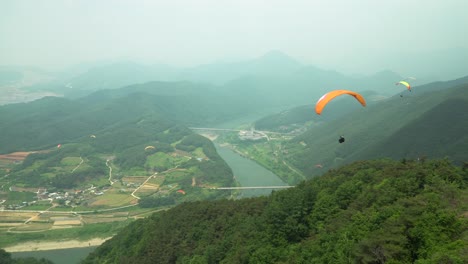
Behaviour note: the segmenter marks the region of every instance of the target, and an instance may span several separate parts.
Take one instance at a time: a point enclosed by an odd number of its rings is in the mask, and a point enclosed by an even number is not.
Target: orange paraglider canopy
[[[316,113],[319,115],[321,114],[324,107],[332,100],[336,97],[341,95],[346,94],[350,95],[357,99],[363,106],[366,106],[366,103],[364,97],[358,93],[352,91],[346,90],[336,90],[329,92],[324,95],[317,101],[315,109]]]

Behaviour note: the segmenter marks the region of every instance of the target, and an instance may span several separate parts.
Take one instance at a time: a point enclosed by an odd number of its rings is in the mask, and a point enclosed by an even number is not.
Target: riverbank
[[[41,241],[27,242],[19,244],[13,246],[5,247],[4,250],[8,252],[19,252],[36,251],[51,250],[60,249],[81,248],[86,247],[99,246],[107,240],[112,237],[107,238],[94,238],[89,240],[83,241],[74,240],[58,241]]]

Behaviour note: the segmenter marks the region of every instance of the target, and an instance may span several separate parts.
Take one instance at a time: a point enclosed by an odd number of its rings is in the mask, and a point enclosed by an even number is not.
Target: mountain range
[[[312,66],[303,64],[279,51],[273,51],[254,59],[229,63],[218,63],[202,65],[190,68],[177,68],[165,65],[145,65],[127,61],[121,61],[109,63],[99,63],[96,67],[88,66],[84,69],[73,69],[55,74],[54,80],[46,82],[41,82],[24,87],[24,90],[32,92],[43,91],[52,92],[75,98],[84,96],[97,90],[121,88],[129,85],[154,81],[187,81],[197,83],[208,83],[226,89],[241,89],[246,84],[250,90],[255,83],[265,86],[262,90],[269,91],[279,86],[284,87],[298,87],[302,90],[328,89],[332,87],[342,86],[359,89],[370,89],[379,90],[386,94],[392,94],[392,90],[384,89],[392,86],[384,84],[391,84],[403,78],[397,74],[390,71],[385,71],[366,77],[350,77],[334,71],[325,70]],[[16,69],[8,74],[21,74],[20,70]]]

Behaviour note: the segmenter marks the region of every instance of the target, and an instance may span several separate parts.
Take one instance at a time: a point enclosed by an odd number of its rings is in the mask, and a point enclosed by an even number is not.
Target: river
[[[275,174],[249,159],[241,156],[232,150],[226,147],[222,147],[217,144],[215,144],[218,153],[227,163],[232,169],[235,179],[239,182],[241,186],[282,186],[289,185],[284,182]],[[269,195],[272,191],[272,189],[254,189],[250,190],[241,190],[242,198],[266,195]]]
[[[12,258],[20,258],[33,257],[38,259],[45,258],[52,261],[56,264],[77,264],[96,248],[97,247],[86,247],[82,248],[61,249],[55,250],[34,251],[26,252],[11,252]]]
[[[241,186],[283,186],[287,185],[279,177],[250,159],[243,157],[226,147],[222,147],[215,143],[215,146],[219,154],[227,163],[232,169],[235,179],[239,182]],[[77,264],[89,254],[95,247],[89,247],[85,248],[78,248],[54,250],[23,252],[15,252],[11,253],[13,258],[24,257],[46,258],[53,261],[56,264]],[[268,195],[273,191],[270,189],[254,189],[250,190],[240,190],[241,198],[253,197],[256,196]],[[218,190],[229,192],[232,190]]]

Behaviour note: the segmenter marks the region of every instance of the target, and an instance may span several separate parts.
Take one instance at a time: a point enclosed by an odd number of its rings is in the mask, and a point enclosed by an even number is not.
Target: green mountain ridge
[[[22,104],[8,105],[0,108],[2,123],[5,127],[2,131],[1,144],[3,153],[27,149],[38,149],[48,147],[62,143],[69,142],[89,137],[92,133],[97,135],[110,129],[115,131],[119,127],[125,126],[130,122],[136,122],[146,115],[149,120],[150,116],[167,129],[167,125],[173,123],[154,111],[150,111],[149,106],[144,104],[132,103],[131,98],[128,100],[116,100],[107,102],[100,105],[91,105],[78,102],[63,98],[53,97],[47,97],[28,104]],[[130,102],[130,106],[125,104]]]
[[[361,107],[352,112],[348,112],[340,118],[314,126],[305,133],[286,144],[287,158],[289,162],[307,174],[320,173],[320,168],[316,168],[314,164],[321,164],[327,168],[333,167],[363,158],[380,157],[387,155],[398,159],[403,158],[417,158],[424,155],[428,157],[443,157],[448,156],[462,162],[468,159],[462,146],[466,144],[465,136],[466,132],[466,118],[463,118],[467,104],[466,98],[468,86],[465,84],[438,91],[414,94],[402,97],[396,96],[365,108]],[[447,153],[440,152],[435,148],[431,150],[433,138],[446,138],[445,144],[452,146]],[[410,155],[401,151],[401,149],[407,149],[407,146],[414,146],[412,153],[420,153],[416,156]],[[344,135],[347,141],[343,144],[338,144],[337,140],[340,135]],[[464,101],[455,105],[451,103],[454,97]],[[326,109],[335,106],[338,102],[333,105],[328,105]],[[322,113],[324,119],[328,113]],[[412,145],[412,141],[421,143]],[[443,137],[448,134],[452,137]],[[391,149],[395,153],[390,153]]]
[[[468,83],[468,76],[463,77],[452,80],[446,81],[439,81],[426,84],[419,86],[415,87],[415,92],[421,93],[425,93],[430,92],[442,90],[464,84]]]

